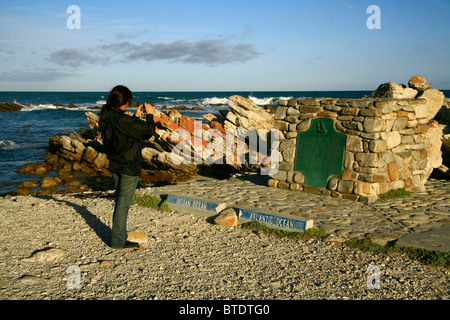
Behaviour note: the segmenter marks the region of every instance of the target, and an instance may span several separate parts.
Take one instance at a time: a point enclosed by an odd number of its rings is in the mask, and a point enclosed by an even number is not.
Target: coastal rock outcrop
[[[370,96],[363,99],[341,99],[321,98],[280,100],[276,109],[259,106],[251,100],[235,95],[230,97],[229,110],[220,109],[218,114],[205,114],[202,121],[191,118],[184,114],[182,108],[155,110],[152,115],[156,125],[156,135],[144,143],[142,153],[145,163],[140,179],[141,184],[182,181],[199,174],[206,174],[216,177],[227,177],[230,173],[257,172],[265,165],[269,164],[267,155],[252,149],[249,145],[249,137],[240,135],[241,132],[278,129],[280,133],[280,170],[271,183],[277,186],[299,190],[303,188],[305,177],[299,172],[293,173],[292,163],[295,153],[295,140],[299,131],[307,131],[315,117],[333,118],[337,130],[348,134],[345,169],[341,183],[330,183],[330,192],[347,189],[350,193],[366,196],[371,196],[388,187],[399,187],[422,186],[433,170],[439,170],[450,177],[450,159],[449,102],[441,91],[432,88],[423,76],[413,76],[409,82],[410,89],[392,82],[381,84]],[[91,176],[100,184],[103,178],[110,175],[108,160],[103,150],[103,142],[98,126],[99,116],[93,112],[86,112],[87,128],[65,135],[51,137],[49,141],[49,152],[43,161],[23,165],[17,172],[38,175],[38,179],[20,186],[21,194],[29,194],[32,189],[42,185],[44,176],[53,171],[58,173],[57,177],[52,176],[54,183],[47,179],[51,187],[43,188],[48,192],[56,190],[62,185],[69,186],[75,192],[90,189],[85,183],[77,181],[76,174]],[[250,158],[258,158],[258,164],[250,163]]]
[[[181,113],[175,107],[169,110],[161,111],[154,109],[153,118],[156,125],[156,134],[150,139],[143,143],[142,155],[145,163],[140,179],[141,184],[149,184],[165,181],[169,182],[182,181],[201,173],[218,177],[225,177],[231,173],[242,172],[255,172],[260,168],[260,164],[249,163],[250,154],[263,162],[265,157],[250,149],[245,139],[237,129],[245,130],[262,128],[273,129],[273,116],[263,108],[255,104],[250,100],[238,96],[234,96],[229,99],[234,102],[226,116],[209,114],[204,116],[205,120],[201,121],[193,119]],[[108,170],[109,162],[103,148],[103,143],[98,124],[99,116],[93,112],[85,112],[88,129],[80,129],[79,133],[73,132],[68,135],[52,136],[49,140],[48,153],[44,161],[26,164],[19,168],[17,172],[25,174],[35,174],[44,176],[54,170],[59,174],[55,179],[51,178],[42,180],[40,186],[47,193],[52,190],[58,192],[57,188],[61,184],[72,186],[74,191],[84,190],[88,187],[75,179],[74,174],[93,176],[98,180],[105,176],[111,176]],[[21,186],[21,194],[29,194],[30,188]],[[233,119],[233,123],[228,125],[229,119]]]
[[[18,111],[19,111],[24,107],[20,105],[15,103],[10,102],[6,102],[4,103],[0,103],[0,112]]]
[[[224,126],[225,129],[236,130],[237,128],[241,128],[245,130],[254,129],[274,129],[274,119],[272,115],[250,100],[237,95],[235,95],[229,98],[233,103],[228,104],[231,110],[225,114]]]
[[[227,138],[231,135],[233,140],[231,144],[236,148],[243,148],[245,155],[245,159],[248,159],[249,150],[248,145],[238,139],[234,131],[227,131],[224,126],[223,118],[212,115],[205,115],[206,122],[201,122],[181,114],[178,110],[172,109],[166,113],[156,110],[154,111],[153,118],[156,124],[156,135],[146,142],[142,154],[147,165],[153,169],[174,170],[172,171],[194,174],[198,173],[200,168],[213,170],[234,172],[249,171],[255,171],[255,166],[249,165],[247,161],[240,163],[231,159],[226,159]],[[252,110],[252,115],[243,113],[239,117],[242,123],[249,123],[248,117],[257,118],[256,113],[267,114],[262,108]],[[247,129],[249,126],[240,126],[241,129]]]

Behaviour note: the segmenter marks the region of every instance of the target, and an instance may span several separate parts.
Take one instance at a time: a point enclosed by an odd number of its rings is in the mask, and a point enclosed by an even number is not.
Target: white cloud
[[[319,60],[323,60],[324,58],[324,56],[316,56],[310,60],[305,61],[306,64],[313,64],[319,61]]]
[[[354,10],[355,8],[352,4],[344,3],[343,6],[346,10]]]
[[[79,76],[78,74],[71,72],[64,72],[49,68],[45,68],[43,69],[39,69],[23,71],[23,70],[18,71],[14,71],[4,72],[0,73],[0,81],[21,82],[47,82],[59,79],[70,77]]]
[[[237,44],[229,44],[224,40],[206,40],[191,42],[180,40],[170,43],[155,43],[145,42],[141,44],[133,44],[129,42],[122,42],[83,48],[67,48],[55,51],[50,54],[49,60],[56,64],[61,66],[76,67],[87,65],[106,65],[112,62],[116,62],[151,61],[162,60],[186,63],[210,65],[215,65],[245,62],[255,58],[261,54],[250,44],[243,43]]]
[[[52,52],[49,57],[48,60],[60,66],[77,67],[84,65],[91,64],[97,64],[106,65],[109,61],[109,57],[102,57],[92,52],[94,50],[90,49],[84,50],[77,48],[67,48]]]

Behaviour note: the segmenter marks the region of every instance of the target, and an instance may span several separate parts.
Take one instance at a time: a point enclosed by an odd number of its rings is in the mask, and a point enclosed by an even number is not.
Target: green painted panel
[[[334,127],[334,120],[329,118],[317,118],[312,120],[310,129],[305,132],[298,132],[296,147],[296,151],[294,163],[294,171],[302,171],[305,176],[305,184],[314,187],[325,187],[330,176],[334,174],[338,175],[342,174],[346,140],[346,133],[337,132]]]

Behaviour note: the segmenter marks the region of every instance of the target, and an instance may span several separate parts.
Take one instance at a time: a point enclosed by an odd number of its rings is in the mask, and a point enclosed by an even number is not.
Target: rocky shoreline
[[[227,163],[222,164],[194,163],[194,158],[198,156],[194,143],[189,146],[192,155],[188,163],[177,164],[173,162],[172,150],[179,142],[171,138],[176,130],[182,130],[191,136],[192,141],[199,132],[210,129],[216,130],[221,134],[225,144],[225,136],[226,130],[230,130],[254,128],[270,128],[274,120],[269,108],[264,109],[255,104],[250,100],[237,96],[230,97],[235,104],[231,104],[231,111],[222,112],[220,115],[206,114],[202,117],[207,121],[202,123],[182,114],[177,110],[185,110],[186,107],[180,106],[169,109],[155,110],[153,117],[157,126],[156,135],[146,142],[142,153],[145,161],[144,167],[139,181],[141,185],[163,184],[191,180],[200,175],[221,179],[240,172],[254,172],[259,169],[258,165]],[[24,164],[16,171],[21,174],[34,176],[33,180],[23,182],[16,186],[16,189],[8,193],[12,195],[40,195],[61,194],[77,192],[106,190],[111,187],[110,173],[108,169],[108,159],[102,151],[103,145],[97,122],[99,118],[94,112],[85,112],[86,116],[88,129],[82,128],[67,135],[50,137],[47,156],[41,161]],[[248,158],[249,147],[245,145],[246,158]],[[199,140],[204,148],[206,142]]]
[[[205,138],[204,131],[212,129],[222,135],[223,156],[229,147],[225,140],[226,134],[237,130],[272,129],[276,128],[276,108],[270,106],[260,107],[252,101],[239,96],[230,97],[229,110],[220,110],[220,114],[204,114],[202,123],[178,112],[189,108],[182,106],[155,110],[153,117],[157,127],[155,137],[146,142],[142,153],[146,164],[140,178],[140,185],[164,184],[185,181],[200,176],[204,176],[222,179],[236,173],[258,172],[261,167],[267,163],[268,155],[256,154],[260,161],[256,164],[248,164],[251,150],[246,142],[239,146],[239,141],[235,142],[233,148],[244,147],[245,162],[240,164],[234,159],[230,162],[223,160],[224,164],[206,163],[201,154],[203,148],[215,141],[206,142],[200,139],[200,149],[194,145],[198,134]],[[89,110],[86,114],[87,128],[82,128],[67,135],[49,137],[48,152],[42,161],[25,164],[16,171],[24,176],[24,181],[7,194],[16,195],[43,195],[105,190],[111,187],[107,156],[102,151],[102,140],[97,126],[98,116]],[[366,99],[401,99],[427,96],[432,99],[434,92],[440,92],[432,88],[423,76],[416,76],[409,79],[408,87],[390,82],[382,84]],[[437,123],[445,126],[442,136],[442,165],[433,170],[432,177],[450,179],[450,99],[444,98],[442,106],[434,118]],[[183,130],[193,142],[187,147],[192,154],[187,163],[178,164],[173,162],[172,151],[179,141],[173,139],[175,131]],[[12,103],[1,103],[0,111],[20,110],[22,106]],[[132,107],[140,105],[139,101],[134,103]],[[26,175],[33,176],[31,180],[26,179]]]
[[[265,160],[262,154],[257,154],[261,162],[256,165],[248,163],[250,148],[245,144],[245,164],[208,164],[202,159],[202,163],[195,163],[195,157],[201,158],[193,142],[189,146],[192,155],[187,163],[177,164],[173,162],[172,151],[178,142],[172,139],[174,132],[181,129],[188,134],[192,142],[199,133],[211,129],[217,130],[225,140],[225,134],[236,130],[269,129],[275,128],[274,108],[258,106],[250,100],[239,96],[231,96],[230,110],[220,110],[220,114],[203,114],[204,121],[199,128],[199,122],[182,114],[177,110],[185,110],[184,106],[175,107],[170,109],[155,110],[153,116],[157,125],[156,136],[146,142],[142,153],[145,161],[145,166],[140,177],[140,185],[163,184],[186,181],[199,176],[204,176],[222,179],[236,173],[258,172]],[[111,187],[107,156],[102,151],[102,142],[97,123],[98,117],[94,112],[86,112],[87,129],[82,128],[67,135],[50,137],[47,156],[41,161],[25,164],[18,169],[17,173],[33,176],[32,180],[24,181],[8,194],[15,195],[43,195],[105,190]],[[398,98],[413,97],[428,91],[431,85],[422,76],[411,77],[409,89],[391,82],[380,85],[368,99],[379,98]],[[441,166],[433,171],[432,177],[450,179],[450,108],[449,99],[444,99],[443,105],[434,118],[439,124],[446,126],[443,132],[442,155],[443,161]],[[208,144],[204,141],[200,141],[202,149]],[[223,143],[225,155],[226,143],[224,139]]]

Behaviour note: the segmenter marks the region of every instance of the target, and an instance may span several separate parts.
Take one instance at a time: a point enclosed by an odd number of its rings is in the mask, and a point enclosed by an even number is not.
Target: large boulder
[[[274,117],[268,112],[263,108],[255,104],[252,100],[244,98],[237,95],[235,95],[228,98],[233,102],[228,104],[231,110],[226,117],[227,123],[225,123],[225,129],[233,129],[240,128],[244,130],[255,129],[269,129],[269,130],[274,128]]]
[[[408,86],[413,89],[418,90],[416,91],[422,92],[430,88],[431,88],[432,84],[427,82],[424,76],[422,75],[419,75],[411,77],[408,83]]]
[[[91,112],[86,112],[85,114],[87,118],[88,126],[91,130],[93,129],[97,129],[98,127],[99,116]]]
[[[442,107],[444,102],[444,93],[436,89],[429,89],[420,94],[419,98],[424,99],[426,100],[426,104],[428,107],[428,112],[427,119],[432,120],[437,114]]]
[[[398,99],[415,98],[419,92],[417,90],[410,88],[405,88],[393,82],[389,82],[380,85],[371,95],[371,97],[376,98],[383,98]]]
[[[238,216],[234,208],[227,208],[220,212],[214,219],[214,223],[219,225],[231,227],[234,227],[238,225]]]

